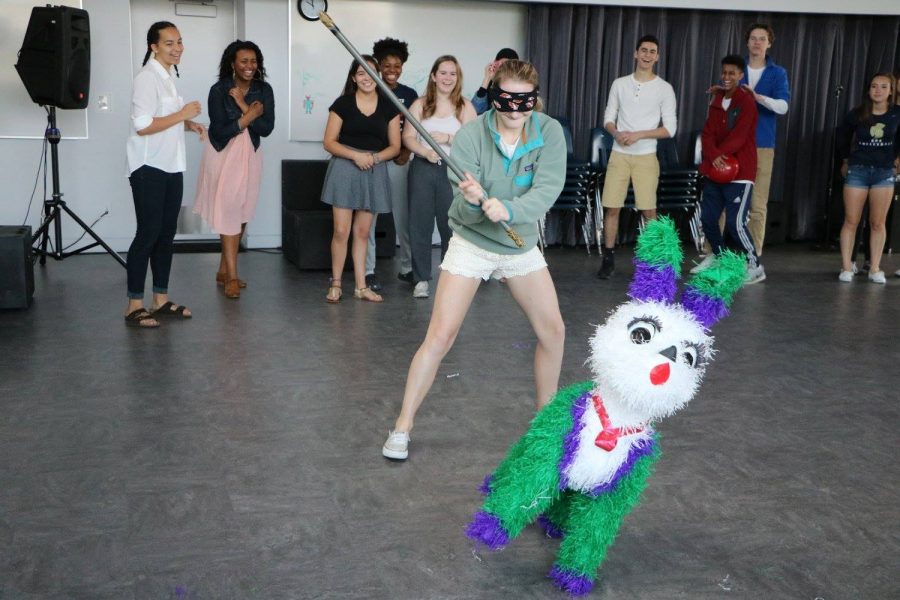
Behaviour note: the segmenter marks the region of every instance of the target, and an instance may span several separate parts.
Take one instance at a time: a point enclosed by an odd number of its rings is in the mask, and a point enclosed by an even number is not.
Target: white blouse
[[[170,173],[184,172],[186,168],[184,123],[179,123],[155,134],[140,136],[136,133],[150,126],[154,117],[163,117],[177,112],[184,107],[183,99],[178,95],[172,75],[156,59],[151,57],[134,79],[131,114],[133,131],[127,142],[127,157],[129,174],[145,165]]]

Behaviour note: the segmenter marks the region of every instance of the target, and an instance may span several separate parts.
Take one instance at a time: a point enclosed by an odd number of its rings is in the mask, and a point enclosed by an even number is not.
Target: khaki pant
[[[757,148],[757,158],[758,162],[756,177],[747,227],[753,240],[757,255],[761,256],[765,236],[768,198],[774,159],[774,148]],[[724,231],[725,223],[724,213],[719,222],[720,230]],[[704,245],[704,252],[708,254],[712,251],[708,241]]]
[[[762,252],[766,229],[767,206],[774,159],[774,148],[757,148],[757,155],[758,165],[749,218],[748,227],[758,255]]]
[[[643,210],[655,210],[657,202],[656,195],[660,169],[656,154],[633,155],[612,151],[606,172],[602,200],[602,206],[608,208],[623,208],[630,182],[634,190],[636,208]]]

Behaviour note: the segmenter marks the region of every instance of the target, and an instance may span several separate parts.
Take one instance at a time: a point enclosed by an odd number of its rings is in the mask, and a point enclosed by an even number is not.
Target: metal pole
[[[450,157],[430,135],[418,120],[414,118],[408,110],[376,72],[369,65],[339,29],[331,18],[324,11],[319,13],[320,20],[335,36],[351,54],[387,97],[403,115],[407,122],[411,124],[428,144],[447,165],[450,170],[462,181],[466,178],[465,173],[452,161]],[[508,222],[503,221],[499,223],[516,246],[520,248],[524,246],[524,242],[517,232],[509,226]],[[488,199],[486,192],[482,189],[484,201]]]

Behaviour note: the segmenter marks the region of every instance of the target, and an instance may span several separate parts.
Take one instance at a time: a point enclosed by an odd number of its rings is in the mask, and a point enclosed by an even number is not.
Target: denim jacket
[[[208,99],[208,109],[210,121],[208,133],[211,144],[217,151],[223,151],[231,138],[242,132],[237,121],[242,117],[242,113],[235,100],[227,93],[235,85],[233,79],[221,79],[210,88]],[[268,83],[253,79],[244,100],[248,105],[255,101],[261,101],[264,106],[264,113],[250,124],[247,128],[255,149],[259,147],[260,137],[266,137],[271,133],[274,127],[274,97],[272,89]]]

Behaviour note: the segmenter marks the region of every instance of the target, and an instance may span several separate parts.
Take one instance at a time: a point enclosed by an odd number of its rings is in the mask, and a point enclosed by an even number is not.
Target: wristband
[[[377,165],[381,163],[382,161],[380,157],[377,153],[374,152],[370,154],[373,158],[374,164]]]

